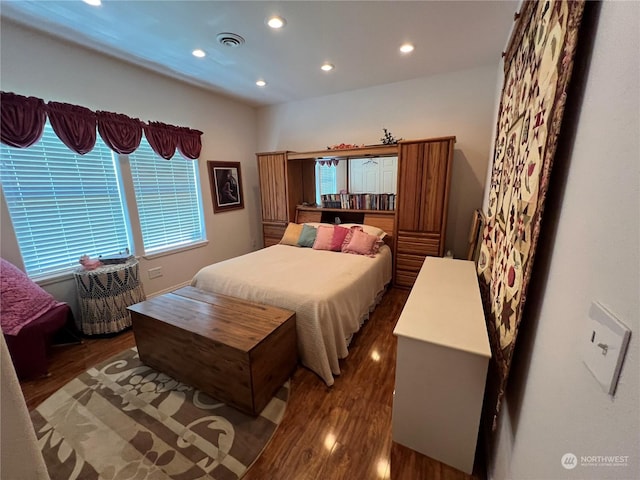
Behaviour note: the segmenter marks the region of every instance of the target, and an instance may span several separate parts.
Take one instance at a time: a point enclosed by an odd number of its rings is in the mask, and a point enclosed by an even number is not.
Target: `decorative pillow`
[[[332,241],[334,234],[334,227],[329,225],[319,225],[317,228],[317,233],[315,241],[313,245],[313,249],[326,250],[332,250]]]
[[[361,226],[362,225],[353,225],[352,223],[352,226],[348,228],[348,231],[343,240],[340,250],[344,252],[344,248],[348,245],[351,240],[354,231],[358,231],[362,232],[363,230]]]
[[[347,235],[349,234],[350,230],[346,228],[339,226],[335,226],[333,232],[333,236],[332,238],[330,250],[335,251],[341,251],[343,243]]]
[[[312,247],[314,244],[316,238],[317,232],[316,228],[305,224],[302,226],[302,230],[299,237],[297,242],[298,246],[303,247]]]
[[[361,230],[353,229],[348,243],[343,247],[342,252],[370,256],[375,256],[379,249],[379,240],[377,236],[369,234]]]
[[[377,227],[369,225],[361,224],[346,223],[341,226],[348,228],[355,226],[361,227],[363,231],[369,234],[374,235],[382,239],[387,235],[385,231]]]
[[[303,225],[293,223],[289,223],[286,229],[282,238],[279,243],[285,245],[298,246],[298,240],[303,229]]]

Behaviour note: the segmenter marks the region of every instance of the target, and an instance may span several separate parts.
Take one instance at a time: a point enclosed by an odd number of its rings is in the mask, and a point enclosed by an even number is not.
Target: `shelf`
[[[396,210],[381,210],[359,209],[354,209],[332,208],[315,207],[307,206],[299,206],[295,207],[301,211],[316,211],[321,212],[325,211],[330,212],[356,212],[368,214],[394,215]]]
[[[334,150],[325,150],[306,152],[290,152],[286,155],[288,160],[324,159],[357,158],[373,156],[398,156],[398,144],[394,145],[385,145],[362,147],[350,149]]]

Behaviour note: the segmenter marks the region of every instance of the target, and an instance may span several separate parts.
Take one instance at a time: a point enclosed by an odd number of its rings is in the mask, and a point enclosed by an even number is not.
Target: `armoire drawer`
[[[422,268],[426,255],[399,254],[396,257],[395,285],[399,287],[412,287],[420,270]]]
[[[263,242],[264,242],[264,246],[265,248],[270,246],[279,244],[281,237],[280,238],[274,237],[264,237]]]
[[[426,257],[425,255],[415,255],[398,253],[396,257],[396,268],[399,270],[418,271],[421,269],[423,264]]]
[[[286,229],[286,224],[263,224],[263,234],[264,246],[267,247],[279,243]]]
[[[439,256],[440,244],[440,235],[436,234],[430,234],[410,233],[400,232],[397,237],[397,250],[398,254],[403,253],[422,255]]]
[[[418,272],[401,270],[396,270],[395,280],[393,285],[400,288],[411,288],[414,284],[418,274]]]

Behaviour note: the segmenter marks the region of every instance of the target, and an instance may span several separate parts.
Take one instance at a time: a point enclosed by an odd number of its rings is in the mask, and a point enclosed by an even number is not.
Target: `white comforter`
[[[348,355],[348,342],[352,334],[358,330],[391,279],[392,266],[390,249],[385,244],[374,258],[358,255],[282,245],[276,245],[205,267],[194,276],[192,285],[201,289],[296,311],[296,319],[299,355],[302,363],[315,372],[330,386],[334,383],[333,375],[341,374],[338,360]]]

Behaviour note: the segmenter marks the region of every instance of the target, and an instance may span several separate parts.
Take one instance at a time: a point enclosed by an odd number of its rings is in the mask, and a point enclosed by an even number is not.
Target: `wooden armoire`
[[[404,141],[399,143],[398,167],[398,190],[395,231],[396,236],[394,256],[394,280],[396,285],[402,287],[412,287],[426,257],[427,256],[444,256],[448,201],[455,137],[443,137],[426,140]]]
[[[365,211],[366,217],[388,226],[392,222],[389,234],[393,235],[394,283],[398,287],[411,288],[426,256],[444,256],[448,200],[455,136],[429,139],[401,141],[396,145],[387,145],[339,150],[328,150],[298,153],[285,151],[258,153],[257,157],[261,196],[263,237],[265,247],[279,243],[288,223],[295,221],[297,207],[304,204],[314,205],[316,199],[315,182],[315,161],[321,159],[347,159],[352,158],[398,156],[396,212],[374,211]],[[304,221],[319,221],[321,212],[328,209],[304,207]]]

